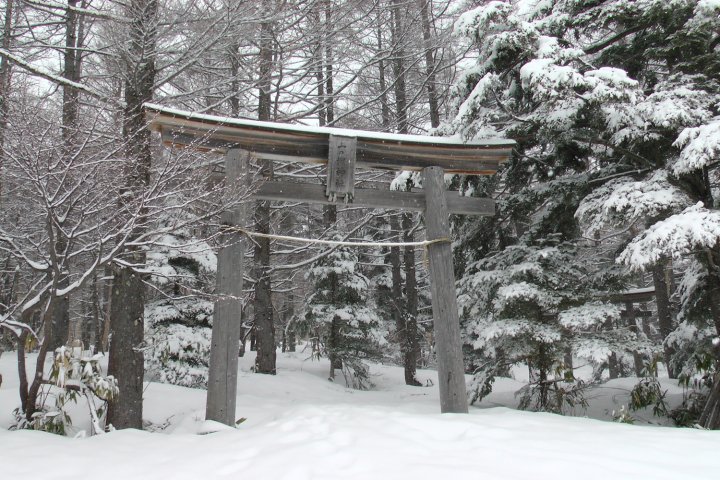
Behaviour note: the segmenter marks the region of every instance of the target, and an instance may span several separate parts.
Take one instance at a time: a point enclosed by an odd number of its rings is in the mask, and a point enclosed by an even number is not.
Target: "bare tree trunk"
[[[294,328],[290,328],[288,331],[288,352],[296,352],[297,340],[295,330]]]
[[[620,368],[619,368],[617,356],[615,352],[612,352],[608,358],[608,362],[609,376],[610,379],[614,379],[619,378],[620,372]]]
[[[414,247],[406,246],[404,249],[404,260],[406,308],[404,321],[405,341],[404,363],[405,381],[407,385],[422,386],[416,377],[416,372],[417,364],[420,353],[417,328],[418,299]],[[414,237],[412,230],[412,216],[408,213],[402,213],[402,219],[403,241],[408,242],[414,242]]]
[[[255,242],[254,256],[255,276],[256,281],[255,286],[254,319],[256,344],[257,352],[255,366],[255,373],[276,374],[276,351],[271,289],[271,277],[269,272],[271,253],[270,238],[257,238]],[[260,27],[260,78],[258,120],[271,120],[271,79],[273,56],[272,44],[273,38],[272,25],[267,22],[263,22]],[[270,233],[270,201],[262,201],[256,203],[254,218],[256,231],[262,233]],[[266,180],[271,180],[273,175],[272,161],[261,160],[261,176]]]
[[[59,297],[52,303],[50,315],[50,320],[53,324],[51,331],[51,335],[49,348],[52,351],[66,344],[69,337],[69,295]],[[63,275],[59,282],[59,288],[67,287],[69,283],[67,277]],[[57,247],[63,248],[64,244],[60,242]]]
[[[712,389],[698,422],[702,427],[715,430],[720,429],[720,343],[713,344],[713,354],[715,358],[715,371]],[[716,288],[714,293],[711,294],[712,298],[711,302],[715,305],[712,307],[713,313],[720,313],[720,291]],[[718,328],[718,334],[720,337],[720,328]],[[716,283],[720,286],[720,282]]]
[[[84,301],[81,304],[82,315],[80,323],[80,329],[79,336],[83,349],[91,347],[92,342],[92,338],[94,335],[93,329],[92,308],[92,302],[89,303]]]
[[[378,68],[378,76],[380,93],[381,113],[383,131],[389,131],[390,127],[390,110],[387,93],[386,76],[386,64],[383,59],[382,22],[378,20],[378,26],[376,31],[377,45],[379,55]]]
[[[248,317],[247,303],[243,303],[240,314],[240,318],[242,323],[241,328],[241,333],[239,345],[239,350],[238,357],[244,357],[247,347],[247,342],[249,338],[252,334],[254,330],[252,327],[248,327],[245,321]]]
[[[316,108],[318,113],[318,122],[319,126],[326,126],[325,96],[324,89],[325,84],[324,79],[324,32],[323,35],[318,35],[314,46],[312,71],[315,77],[317,102]],[[316,3],[316,7],[310,14],[314,25],[321,25],[321,18],[319,9],[320,5]]]
[[[142,277],[130,267],[124,266],[115,268],[111,297],[111,317],[110,321],[111,339],[108,373],[118,380],[119,394],[109,405],[108,422],[116,428],[142,428],[142,405],[144,362],[143,346],[144,326],[145,285]],[[152,154],[150,146],[150,132],[146,126],[142,106],[152,99],[156,74],[155,51],[157,36],[158,0],[131,0],[128,15],[131,20],[127,78],[125,82],[125,106],[123,114],[123,136],[127,164],[126,181],[129,199],[140,199],[150,181]],[[133,265],[144,265],[146,260],[144,250],[127,251],[124,259]]]
[[[24,413],[27,419],[30,419],[36,410],[36,404],[37,394],[43,378],[43,370],[49,337],[48,335],[43,339],[35,367],[40,366],[40,370],[35,372],[32,385],[29,384],[27,375],[26,364],[26,347],[29,337],[29,331],[23,330],[17,337],[17,362],[19,382],[19,392],[21,403],[21,409]],[[21,319],[25,324],[31,324],[32,318],[45,303],[47,298],[43,298],[36,304],[39,308],[31,308],[22,312]],[[31,402],[31,390],[33,393]]]
[[[28,389],[29,389],[27,377],[26,366],[25,347],[28,336],[28,332],[24,330],[17,339],[17,362],[19,378],[19,392],[21,403],[21,409],[23,412],[27,412],[27,407]]]
[[[330,362],[329,373],[329,379],[335,379],[335,371],[342,368],[342,358],[335,353],[339,347],[341,322],[339,318],[335,317],[331,322],[327,343],[328,357]],[[337,208],[333,205],[323,206],[323,223],[326,229],[330,229],[337,223]],[[336,273],[329,273],[329,279],[330,299],[333,304],[336,300],[338,288],[338,279]]]
[[[400,254],[400,247],[394,246],[390,248],[389,259],[391,267],[391,274],[392,284],[390,304],[392,311],[392,315],[395,325],[397,339],[404,364],[407,357],[407,332],[403,314],[405,309],[403,304],[402,287],[402,270]],[[399,226],[396,214],[389,217],[392,233],[399,232]]]
[[[94,273],[93,276],[91,296],[91,302],[90,329],[90,340],[92,347],[93,353],[96,353],[100,348],[99,346],[101,337],[102,327],[101,316],[100,312],[101,308],[100,301],[100,297],[98,289],[97,273]]]
[[[33,380],[28,384],[27,379],[22,377],[26,375],[24,361],[22,362],[21,377],[21,395],[25,393],[24,411],[26,420],[31,421],[35,412],[37,411],[38,404],[38,400],[44,379],[44,367],[52,337],[50,330],[50,335],[45,335],[41,343],[36,362]],[[42,317],[42,323],[45,325],[52,325],[48,314],[51,310],[53,298],[51,297],[47,300],[50,304]],[[27,338],[27,336],[21,336],[23,343],[20,347],[24,356],[24,343]],[[19,348],[18,355],[19,361],[21,353]]]
[[[119,429],[126,428],[142,429],[142,396],[143,390],[144,356],[142,348],[143,338],[145,291],[145,285],[140,275],[129,268],[118,268],[115,273],[112,294],[111,339],[108,374],[115,376],[118,381],[119,394],[110,404],[108,412],[108,423]]]
[[[80,56],[78,52],[78,38],[79,18],[76,11],[78,0],[68,0],[68,5],[65,12],[65,46],[63,54],[63,78],[76,83],[80,81]],[[77,89],[69,85],[63,85],[62,124],[63,150],[63,161],[68,163],[75,153],[76,147],[79,111],[79,93]],[[69,295],[56,298],[51,302],[52,308],[50,317],[53,324],[49,349],[54,350],[67,343],[69,326]],[[61,269],[58,285],[60,289],[69,286],[69,280],[64,271],[65,253],[67,246],[67,241],[62,224],[55,226],[56,233],[55,249]]]
[[[112,269],[107,265],[104,270],[103,291],[102,325],[102,332],[99,344],[101,353],[106,353],[109,348],[110,322],[112,299],[111,301],[112,289]]]
[[[293,309],[292,301],[290,297],[292,293],[290,293],[284,298],[281,314],[281,324],[282,330],[281,347],[281,351],[285,353],[290,351],[290,322],[292,321]]]
[[[406,385],[420,385],[416,378],[416,367],[419,354],[419,346],[417,336],[417,287],[414,248],[405,246],[403,258],[405,277],[405,312],[400,311],[402,326],[402,349]],[[404,67],[404,49],[401,43],[403,26],[401,17],[402,7],[401,0],[393,0],[392,13],[392,34],[394,54],[393,62],[394,86],[397,129],[399,133],[408,133],[407,106],[407,91]],[[403,241],[413,241],[413,236],[411,232],[412,224],[412,217],[406,213],[401,214]]]
[[[422,26],[426,72],[426,86],[428,97],[428,101],[431,124],[432,128],[437,128],[440,124],[439,104],[436,86],[436,77],[435,72],[436,68],[432,38],[431,23],[429,8],[430,0],[417,0],[420,12]]]
[[[79,19],[75,9],[79,0],[68,0],[68,6],[65,13],[65,48],[63,54],[63,77],[68,80],[77,83],[79,79],[81,57],[78,52],[78,37]],[[65,150],[64,155],[70,155],[74,149],[79,109],[78,99],[79,95],[78,89],[70,85],[63,85],[62,131]]]
[[[325,83],[325,116],[327,125],[333,126],[334,120],[334,99],[333,72],[334,68],[333,63],[332,30],[332,1],[325,1],[325,8]]]
[[[666,264],[665,260],[660,260],[653,266],[652,273],[657,308],[659,327],[663,342],[665,341],[674,328],[673,323],[671,307],[669,298],[670,294],[665,274]],[[671,360],[674,352],[672,348],[663,343],[664,355],[664,362],[670,378],[677,378],[671,367]]]
[[[571,371],[574,370],[573,359],[573,353],[572,348],[568,346],[564,353],[563,357],[563,361],[566,369]]]
[[[404,67],[404,49],[401,43],[403,26],[402,23],[401,15],[404,10],[402,0],[393,0],[392,7],[392,21],[393,57],[393,71],[395,79],[394,88],[395,92],[396,112],[396,126],[399,133],[408,133],[407,106],[407,92]]]
[[[716,374],[715,376],[714,383],[712,390],[698,423],[703,427],[709,429],[716,430],[720,429],[720,375]]]
[[[538,373],[538,381],[540,393],[539,404],[542,412],[550,410],[549,396],[550,392],[548,377],[552,367],[552,357],[548,354],[546,345],[544,343],[540,343],[538,350],[538,359],[537,363]]]
[[[340,320],[336,317],[331,321],[330,330],[327,342],[327,348],[329,352],[328,356],[330,365],[329,368],[329,379],[334,380],[336,370],[341,370],[343,365],[343,360],[336,352],[340,345]]]
[[[295,352],[297,340],[296,337],[294,320],[296,308],[294,291],[290,291],[287,297],[286,310],[286,324],[285,328],[287,336],[287,352]]]
[[[15,302],[15,291],[20,273],[18,269],[12,268],[11,256],[8,256],[5,263],[2,282],[2,291],[0,295],[0,314],[7,314],[7,307]],[[13,350],[13,345],[11,336],[12,334],[4,329],[0,329],[0,356],[6,350]]]
[[[256,373],[276,374],[276,352],[272,302],[271,293],[271,278],[268,270],[270,262],[270,239],[257,238],[255,245],[254,256],[256,281],[255,286],[254,319],[256,348],[257,352],[255,367]],[[269,233],[270,202],[258,202],[255,212],[255,230],[262,233]]]
[[[321,102],[319,119],[320,125],[332,125],[334,121],[334,77],[332,34],[332,2],[326,1],[323,6],[324,16],[322,25],[323,31],[317,46],[318,56],[318,69],[316,73],[318,84],[318,97]],[[339,318],[332,318],[327,343],[328,356],[330,361],[329,372],[329,379],[335,379],[335,371],[342,368],[342,358],[335,354],[340,342],[340,332],[341,324]],[[328,230],[332,230],[337,222],[337,209],[335,205],[325,205],[323,209],[323,225]],[[330,298],[334,301],[338,287],[338,280],[336,275],[330,273]],[[318,12],[316,16],[319,22],[320,16]]]
[[[27,398],[25,404],[25,416],[26,420],[31,421],[38,408],[38,400],[43,379],[44,364],[48,353],[49,337],[45,337],[42,341],[36,362],[35,368],[36,376],[34,377],[27,390]]]
[[[0,58],[0,174],[4,166],[4,155],[3,150],[9,105],[10,78],[11,76],[11,62],[4,56]],[[14,0],[6,0],[1,44],[3,49],[8,51],[12,42],[14,7]],[[2,184],[0,180],[0,199],[2,194]]]
[[[235,118],[239,117],[240,111],[240,100],[238,96],[240,85],[239,79],[240,65],[238,57],[240,48],[237,42],[231,42],[228,52],[230,66],[231,82],[230,81],[231,94],[230,98],[231,114]]]
[[[713,343],[713,353],[715,360],[715,372],[711,392],[698,422],[702,427],[710,429],[720,429],[720,343]],[[720,337],[720,279],[714,271],[708,278],[708,292],[710,299],[709,304],[717,336]],[[712,251],[708,251],[707,254],[710,265],[717,265],[719,255]]]

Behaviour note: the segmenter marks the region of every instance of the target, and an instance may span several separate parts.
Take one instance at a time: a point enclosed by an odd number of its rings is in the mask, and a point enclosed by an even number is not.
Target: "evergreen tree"
[[[470,401],[477,401],[489,393],[495,375],[508,371],[511,366],[522,364],[528,365],[530,382],[521,392],[520,407],[560,413],[567,406],[584,405],[582,391],[585,383],[574,377],[570,352],[589,361],[602,362],[613,350],[638,349],[636,337],[629,331],[608,329],[607,325],[620,320],[620,308],[605,303],[589,301],[605,288],[606,283],[572,244],[565,242],[554,245],[549,240],[543,244],[515,245],[471,264],[458,285],[461,294],[459,301],[466,338],[472,340],[470,360],[475,372]]]
[[[714,254],[715,243],[712,187],[719,148],[717,126],[719,84],[717,78],[720,55],[717,36],[720,8],[717,2],[685,0],[667,2],[618,0],[595,2],[489,2],[460,16],[455,31],[477,46],[479,53],[476,65],[465,72],[456,88],[457,116],[440,131],[459,134],[468,140],[500,135],[518,140],[515,154],[495,180],[462,179],[460,184],[472,194],[497,196],[500,212],[498,218],[458,223],[461,235],[460,266],[483,267],[474,260],[502,258],[507,247],[526,249],[552,236],[575,249],[568,262],[577,264],[589,245],[597,250],[591,258],[598,292],[622,283],[623,268],[611,264],[616,256],[621,265],[652,270],[666,358],[690,358],[675,332],[664,273],[670,258],[686,271],[681,285],[680,320],[695,318],[696,333],[713,324]],[[704,416],[703,425],[718,427],[720,407]],[[687,225],[701,219],[709,226],[701,233]],[[594,288],[581,295],[591,305]],[[703,250],[688,263],[687,254]],[[590,317],[602,318],[602,306]],[[461,283],[469,296],[473,285]],[[702,348],[712,351],[709,337]],[[720,387],[713,394],[720,400]]]
[[[161,223],[171,231],[157,241],[147,255],[147,270],[153,274],[150,278],[158,292],[145,308],[146,351],[145,368],[147,373],[160,382],[186,386],[203,388],[207,387],[211,340],[213,303],[209,297],[211,281],[217,269],[217,258],[211,246],[192,235],[191,228],[183,228],[182,224],[193,223],[193,216],[188,213],[178,213]]]
[[[370,294],[370,281],[359,271],[357,255],[348,247],[339,247],[312,265],[306,277],[314,286],[314,291],[307,300],[304,326],[317,340],[315,354],[337,359],[342,362],[342,368],[347,384],[360,389],[367,388],[371,385],[366,361],[377,360],[382,357],[386,334],[381,327],[381,322]],[[332,335],[333,341],[328,341]]]

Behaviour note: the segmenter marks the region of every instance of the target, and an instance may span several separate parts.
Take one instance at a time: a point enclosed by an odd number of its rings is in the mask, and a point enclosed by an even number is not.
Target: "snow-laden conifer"
[[[478,60],[461,74],[454,92],[457,115],[439,130],[468,139],[505,135],[518,141],[513,158],[494,180],[461,179],[468,192],[496,197],[500,218],[459,221],[461,292],[473,310],[473,341],[483,348],[506,333],[528,332],[527,319],[497,313],[514,299],[522,299],[546,310],[555,291],[545,298],[537,284],[525,279],[508,280],[513,274],[495,268],[490,262],[508,256],[507,249],[530,248],[554,238],[575,249],[567,263],[575,268],[583,257],[587,276],[601,280],[576,297],[576,303],[556,310],[559,317],[585,327],[584,338],[577,337],[573,353],[597,359],[628,350],[655,354],[657,349],[648,349],[638,324],[627,324],[623,316],[599,306],[620,286],[640,278],[628,276],[630,269],[643,269],[652,273],[662,336],[666,337],[677,324],[670,296],[673,268],[683,272],[695,256],[708,275],[691,275],[680,281],[679,318],[705,317],[698,325],[711,321],[716,250],[713,187],[718,154],[716,132],[718,97],[717,2],[689,0],[632,2],[621,0],[592,4],[569,2],[488,2],[462,15],[455,26],[456,35],[475,48]],[[594,322],[605,318],[605,339],[591,338]],[[486,298],[485,306],[477,307],[467,298]],[[665,341],[665,363],[670,363],[673,352]],[[693,281],[701,279],[710,289],[695,288]],[[506,267],[522,265],[526,260],[506,262]],[[545,325],[542,338],[552,338]],[[706,207],[693,207],[700,199]]]
[[[193,223],[193,214],[186,212],[174,214],[159,221],[165,225],[178,227],[156,239],[147,253],[147,270],[158,294],[145,307],[146,350],[145,363],[147,375],[157,381],[191,387],[205,388],[207,384],[210,353],[213,306],[210,296],[213,277],[217,269],[217,258],[211,245],[204,239],[197,238],[190,229],[182,225]]]
[[[306,301],[305,318],[301,325],[311,340],[315,355],[328,357],[342,363],[342,369],[347,385],[361,389],[368,388],[371,384],[366,361],[381,358],[387,332],[382,327],[374,301],[370,297],[370,280],[359,270],[357,254],[347,247],[339,247],[313,264],[305,277],[313,285],[314,290]]]

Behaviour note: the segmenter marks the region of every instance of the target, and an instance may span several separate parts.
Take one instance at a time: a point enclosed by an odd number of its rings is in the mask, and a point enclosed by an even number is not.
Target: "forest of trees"
[[[169,150],[150,132],[142,107],[145,102],[227,117],[416,134],[454,136],[464,141],[506,137],[518,142],[510,160],[493,176],[452,176],[448,187],[469,196],[494,198],[498,208],[494,217],[452,216],[453,248],[466,372],[473,375],[469,401],[479,401],[491,391],[493,380],[521,364],[531,379],[520,395],[521,408],[562,413],[567,406],[584,405],[587,385],[622,376],[636,376],[634,408],[651,406],[678,424],[720,429],[720,213],[715,206],[720,177],[720,8],[719,0],[547,0],[490,1],[370,0],[3,0],[0,9],[0,355],[17,355],[20,378],[16,426],[63,432],[62,394],[54,406],[41,398],[48,384],[88,399],[94,428],[142,428],[143,379],[206,388],[218,250],[223,244],[220,214],[247,202],[247,194],[224,184],[221,157],[188,149]],[[388,361],[404,367],[407,385],[420,385],[415,369],[435,366],[427,268],[421,251],[411,247],[344,248],[257,238],[247,244],[240,355],[254,353],[256,374],[276,374],[276,350],[293,351],[301,343],[309,356],[329,358],[331,380],[340,372],[349,386],[370,388],[367,361]],[[407,212],[252,201],[247,227],[256,232],[329,239],[409,242],[424,238],[423,216]],[[325,175],[321,166],[251,161],[253,183],[287,179],[320,183]],[[406,190],[423,184],[419,175],[360,169],[355,178],[359,187]],[[664,407],[659,370],[689,388],[685,403],[673,410]],[[579,379],[574,373],[579,363],[593,365],[593,379]],[[107,376],[98,365],[102,352],[109,355]],[[29,352],[37,353],[36,365],[25,365]]]

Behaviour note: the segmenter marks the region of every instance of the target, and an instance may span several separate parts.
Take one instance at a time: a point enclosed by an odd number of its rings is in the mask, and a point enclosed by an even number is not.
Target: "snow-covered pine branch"
[[[720,211],[710,210],[704,207],[701,201],[679,213],[671,216],[654,224],[631,242],[619,256],[617,261],[628,265],[634,269],[643,269],[655,263],[662,257],[682,258],[687,255],[699,253],[707,249],[717,248],[720,237]]]
[[[720,119],[716,119],[704,125],[697,127],[684,129],[675,141],[674,146],[682,148],[679,158],[673,163],[672,168],[673,172],[678,175],[689,173],[718,163],[720,158]]]

